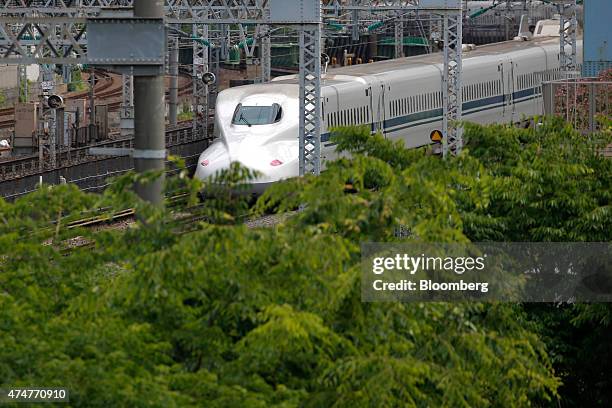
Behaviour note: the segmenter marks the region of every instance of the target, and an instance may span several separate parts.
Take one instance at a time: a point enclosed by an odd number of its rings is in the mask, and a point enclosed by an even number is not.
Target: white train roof
[[[415,56],[404,58],[330,69],[327,74],[322,76],[323,81],[322,85],[337,85],[349,82],[367,82],[366,77],[392,74],[395,71],[404,71],[408,68],[424,68],[420,70],[414,70],[415,75],[433,70],[439,70],[442,63],[442,53],[438,52],[431,54]],[[544,46],[558,47],[558,38],[536,38],[530,41],[510,41],[480,46],[470,51],[463,53],[463,64],[469,66],[472,59],[478,58],[478,62],[485,62],[489,59],[496,63],[502,55],[511,57],[515,54],[524,54],[526,50],[534,49]],[[297,84],[298,75],[290,75],[275,78],[271,83],[286,84]],[[402,72],[402,76],[410,73]]]

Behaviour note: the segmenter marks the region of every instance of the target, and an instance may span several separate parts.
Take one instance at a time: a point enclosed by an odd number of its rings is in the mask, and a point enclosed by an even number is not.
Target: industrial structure
[[[584,57],[585,61],[582,73],[586,77],[595,77],[605,70],[612,69],[612,40],[609,25],[609,20],[612,15],[612,2],[604,0],[588,0],[585,5],[585,27],[584,32],[585,50]]]
[[[506,38],[525,17],[532,23],[555,7],[560,17],[562,62],[568,76],[576,76],[576,41],[578,16],[576,0],[540,1],[536,9],[531,0],[490,2],[487,6],[461,0],[207,0],[151,2],[142,0],[33,0],[0,0],[0,63],[18,66],[20,99],[26,102],[32,100],[25,67],[35,63],[41,67],[39,86],[44,93],[41,105],[48,106],[48,97],[56,91],[55,72],[58,66],[64,82],[70,83],[73,67],[86,65],[90,84],[87,105],[70,108],[77,122],[87,123],[85,137],[89,143],[105,144],[89,150],[89,161],[97,161],[93,154],[105,159],[120,156],[115,161],[133,162],[137,171],[164,170],[167,146],[165,133],[186,135],[186,126],[178,121],[180,88],[178,78],[187,74],[191,77],[189,137],[181,139],[193,144],[193,149],[200,149],[212,139],[211,127],[221,62],[241,54],[248,65],[257,71],[257,83],[271,80],[276,38],[295,38],[300,84],[300,174],[318,174],[321,169],[321,75],[329,65],[365,62],[353,46],[333,45],[339,33],[358,44],[363,36],[389,35],[389,43],[368,40],[366,48],[391,46],[393,58],[400,58],[413,47],[420,53],[442,52],[444,57],[443,87],[444,155],[450,156],[461,152],[462,138],[460,122],[462,110],[462,42],[464,24],[473,30],[489,13],[506,20]],[[38,168],[57,173],[58,163],[69,159],[79,135],[57,136],[66,134],[66,110],[41,109],[30,145],[38,147]],[[121,102],[118,106],[120,137],[106,141],[98,136],[106,132],[103,110],[94,101],[105,71],[121,73]],[[161,202],[161,177],[157,183],[139,188],[139,194],[150,201]],[[169,76],[167,130],[165,125],[164,74]],[[182,53],[187,47],[191,50],[187,71]],[[0,172],[6,174],[19,168],[6,166]],[[370,52],[367,60],[373,60],[379,52]],[[193,165],[197,155],[187,153]],[[567,53],[565,44],[570,44],[571,52]],[[109,104],[107,111],[116,109]]]

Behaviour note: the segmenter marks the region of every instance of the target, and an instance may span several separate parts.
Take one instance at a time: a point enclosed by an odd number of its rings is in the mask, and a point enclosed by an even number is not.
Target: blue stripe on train
[[[397,131],[412,127],[433,123],[442,119],[443,111],[441,108],[427,111],[415,113],[395,118],[389,119],[384,121],[384,126],[386,131]],[[463,103],[463,109],[467,114],[480,112],[501,107],[506,103],[506,95],[498,96],[489,97],[478,100]],[[540,96],[536,92],[535,88],[531,88],[520,91],[514,92],[512,97],[515,101],[526,97],[525,101]],[[331,134],[329,132],[321,135],[321,143],[329,142]],[[374,123],[370,123],[371,130],[374,134],[376,128]],[[330,146],[335,144],[331,143],[325,146]],[[407,126],[401,126],[407,124]]]

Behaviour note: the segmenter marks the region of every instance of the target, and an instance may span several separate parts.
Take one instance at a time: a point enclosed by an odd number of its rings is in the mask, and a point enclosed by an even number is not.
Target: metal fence
[[[612,81],[600,80],[593,78],[577,78],[543,83],[544,110],[546,115],[553,116],[560,116],[573,125],[575,129],[585,133],[591,133],[600,130],[602,125],[601,118],[612,118]]]

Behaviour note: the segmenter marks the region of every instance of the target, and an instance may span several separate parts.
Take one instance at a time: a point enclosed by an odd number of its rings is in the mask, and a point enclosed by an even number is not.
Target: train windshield
[[[282,107],[278,104],[274,104],[270,106],[247,106],[239,104],[236,109],[232,120],[232,124],[237,125],[253,126],[254,125],[266,125],[276,123],[280,121],[282,116]]]

